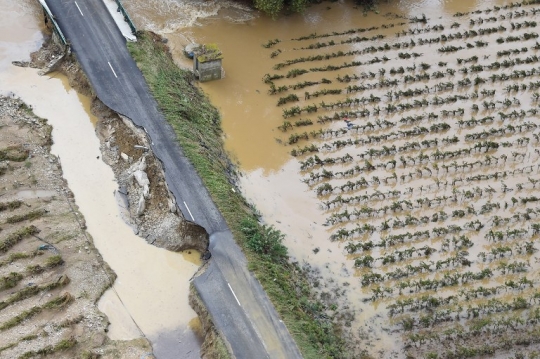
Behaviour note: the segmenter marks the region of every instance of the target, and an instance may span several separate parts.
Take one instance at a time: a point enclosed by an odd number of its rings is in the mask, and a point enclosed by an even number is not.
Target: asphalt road
[[[140,71],[126,48],[125,40],[103,2],[98,0],[46,0],[47,4],[71,46],[97,95],[102,102],[115,111],[129,118],[138,126],[144,128],[151,139],[153,152],[163,163],[167,185],[173,194],[184,217],[204,227],[210,236],[210,249],[212,257],[209,267],[205,273],[194,279],[194,284],[212,317],[217,329],[229,343],[236,358],[256,359],[263,358],[301,358],[299,351],[258,281],[247,270],[245,257],[235,242],[222,216],[211,199],[202,181],[176,141],[174,131],[161,114]],[[166,359],[177,357],[172,354]]]
[[[216,268],[221,272],[231,290],[234,291],[235,304],[245,312],[255,332],[264,346],[267,355],[261,356],[251,353],[252,349],[244,346],[241,341],[230,343],[237,358],[272,358],[302,358],[296,344],[292,339],[286,327],[280,319],[262,287],[247,269],[247,260],[235,242],[230,231],[214,233],[210,237],[210,249],[213,260],[205,273],[195,279],[194,283],[203,301],[213,307],[220,304],[220,297],[216,298],[216,293],[206,285],[208,281],[213,279],[208,278],[214,276],[210,271]],[[221,325],[228,325],[226,321],[216,321],[217,330],[222,330]],[[224,302],[229,307],[231,302]]]

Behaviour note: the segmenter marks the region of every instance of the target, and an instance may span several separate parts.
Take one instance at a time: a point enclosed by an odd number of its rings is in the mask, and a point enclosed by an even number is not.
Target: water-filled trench
[[[535,344],[537,272],[537,226],[536,187],[538,178],[538,52],[536,16],[538,4],[511,5],[505,2],[434,1],[382,3],[376,13],[364,14],[348,2],[323,3],[309,8],[304,15],[287,15],[273,21],[239,7],[226,6],[213,17],[185,22],[165,10],[176,1],[144,7],[136,1],[128,5],[137,24],[165,35],[179,65],[192,66],[181,52],[188,42],[217,43],[224,54],[225,79],[200,85],[222,113],[226,148],[242,169],[241,185],[244,193],[262,213],[264,221],[284,231],[291,256],[320,272],[319,289],[330,315],[337,317],[332,305],[354,315],[340,318],[356,340],[357,348],[379,357],[422,357],[478,355],[503,356],[513,352],[534,352],[535,345],[523,350],[522,343]],[[194,17],[203,9],[183,3]],[[512,330],[522,330],[521,339]]]
[[[118,276],[112,290],[108,290],[98,303],[100,308],[108,317],[111,323],[108,334],[113,339],[123,340],[137,338],[145,335],[152,343],[156,356],[164,358],[171,357],[198,358],[200,345],[198,317],[188,304],[189,280],[200,265],[199,253],[195,251],[176,253],[152,246],[134,234],[132,229],[122,220],[114,194],[117,186],[112,170],[101,159],[100,146],[94,127],[97,120],[90,112],[90,98],[79,95],[69,86],[66,78],[56,73],[40,77],[35,69],[12,67],[11,60],[28,60],[30,52],[38,49],[43,41],[41,12],[37,2],[2,0],[0,4],[0,13],[4,20],[0,26],[0,94],[18,97],[30,105],[38,116],[46,118],[53,127],[53,141],[52,153],[60,157],[64,175],[87,224],[87,229],[101,255]],[[31,193],[21,192],[21,197],[40,193],[38,189]]]

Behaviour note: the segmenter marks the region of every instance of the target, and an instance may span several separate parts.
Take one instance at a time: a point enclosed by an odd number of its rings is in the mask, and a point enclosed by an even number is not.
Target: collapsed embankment
[[[231,350],[227,343],[219,334],[215,327],[210,314],[196,291],[193,285],[191,285],[189,295],[189,303],[200,318],[204,340],[201,350],[201,358],[205,358],[226,359],[231,358]]]

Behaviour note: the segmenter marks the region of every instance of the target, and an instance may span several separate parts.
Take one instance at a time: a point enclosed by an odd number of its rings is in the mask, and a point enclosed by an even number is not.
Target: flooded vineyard
[[[366,312],[383,332],[401,336],[405,355],[416,358],[457,358],[481,356],[538,355],[540,320],[538,264],[540,209],[536,185],[540,185],[540,131],[538,120],[540,89],[539,38],[536,19],[540,9],[535,0],[505,5],[494,5],[440,19],[421,14],[411,17],[388,14],[378,26],[306,34],[292,39],[271,39],[263,44],[273,64],[263,77],[267,94],[281,110],[278,139],[296,159],[305,188],[317,197],[326,238],[334,250],[342,253],[342,261],[356,273],[347,282],[358,302],[348,304]]]

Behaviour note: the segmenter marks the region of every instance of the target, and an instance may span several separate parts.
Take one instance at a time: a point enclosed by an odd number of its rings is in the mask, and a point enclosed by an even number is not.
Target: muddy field
[[[125,342],[110,341],[107,337],[108,320],[97,308],[96,301],[115,279],[115,275],[103,261],[93,244],[92,239],[85,230],[86,224],[73,200],[73,196],[62,176],[62,169],[57,157],[50,154],[51,128],[45,120],[35,117],[29,107],[17,99],[1,97],[0,102],[0,220],[0,358],[27,358],[51,354],[56,358],[139,357],[152,351],[148,341],[141,339]]]
[[[342,252],[342,263],[354,273],[339,285],[359,302],[349,303],[358,312],[366,312],[361,323],[348,323],[357,328],[358,348],[387,336],[402,338],[391,353],[372,345],[371,355],[441,358],[496,356],[536,357],[538,353],[539,307],[537,244],[540,227],[536,188],[539,182],[540,133],[537,122],[539,107],[538,27],[535,16],[540,10],[537,4],[525,3],[486,7],[471,13],[455,13],[450,18],[404,17],[389,12],[378,26],[307,34],[291,39],[272,39],[263,44],[274,61],[263,78],[267,93],[281,110],[278,139],[296,159],[302,183],[318,198],[323,230],[334,251]],[[332,289],[323,298],[332,313],[331,303],[343,303],[340,292]],[[366,322],[373,329],[362,330]]]

